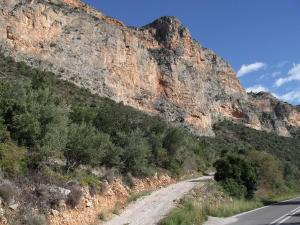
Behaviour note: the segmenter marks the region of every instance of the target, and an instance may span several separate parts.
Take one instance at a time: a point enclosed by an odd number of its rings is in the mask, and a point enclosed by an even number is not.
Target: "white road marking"
[[[268,206],[265,206],[255,209],[245,212],[238,214],[232,217],[237,217],[250,213],[263,209],[271,206],[272,205]]]
[[[287,202],[292,201],[299,198],[299,197],[296,198],[287,200],[277,203],[266,206],[265,206],[255,209],[245,212],[238,214],[232,217],[237,217],[250,213],[260,210],[266,208],[273,206],[277,204]]]
[[[300,211],[300,207],[297,207],[297,208],[289,212],[277,219],[270,223],[269,225],[274,225],[281,224],[292,217],[294,215],[298,212]]]
[[[292,218],[292,215],[293,217],[296,213],[300,212],[300,209],[298,209],[298,210],[294,212],[290,215],[285,218],[278,223],[279,224],[281,224],[285,222],[286,221],[287,221]]]

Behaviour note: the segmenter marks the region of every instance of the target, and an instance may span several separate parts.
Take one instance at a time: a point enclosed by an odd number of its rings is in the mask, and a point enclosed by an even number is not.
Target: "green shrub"
[[[99,178],[91,173],[91,172],[83,170],[77,169],[79,170],[75,170],[73,173],[69,174],[70,176],[69,180],[70,179],[72,179],[78,181],[78,183],[82,186],[93,186],[96,190],[100,190],[101,188],[101,182]]]
[[[223,121],[214,125],[214,130],[216,134],[216,138],[211,139],[207,137],[205,141],[208,147],[212,150],[213,148],[216,152],[220,152],[225,149],[229,152],[233,152],[237,153],[239,150],[248,151],[255,150],[268,153],[283,161],[289,162],[293,165],[296,165],[299,169],[300,163],[300,155],[298,150],[300,147],[300,138],[297,138],[297,134],[300,134],[300,129],[292,128],[292,133],[295,137],[287,137],[279,136],[272,132],[258,131],[242,125],[243,124],[236,124],[229,121]]]
[[[255,151],[251,151],[246,154],[247,159],[252,161],[253,162],[257,165],[259,175],[258,186],[258,193],[256,194],[263,195],[265,196],[259,196],[257,197],[262,197],[267,198],[271,196],[266,196],[267,195],[279,194],[281,192],[286,192],[286,186],[288,182],[285,181],[283,173],[284,173],[282,166],[278,160],[268,153]]]
[[[233,197],[240,198],[242,198],[246,196],[247,192],[247,190],[245,186],[237,183],[234,179],[225,179],[221,184],[225,192],[229,195]]]
[[[82,123],[93,123],[96,117],[97,113],[96,109],[93,107],[73,106],[70,115],[71,122],[72,121],[75,123],[81,124]]]
[[[55,170],[55,169],[48,166],[44,166],[42,171],[48,178],[50,182],[57,182],[64,183],[68,182],[72,178],[71,174],[69,174],[65,173],[64,169],[59,169]]]
[[[2,117],[0,117],[0,143],[4,142],[8,140],[10,136],[8,130],[7,132],[7,127],[4,125],[4,121]]]
[[[50,157],[58,155],[65,147],[67,131],[68,117],[68,108],[60,100],[55,97],[49,87],[44,89],[39,89],[35,90],[28,82],[21,83],[16,81],[7,83],[7,88],[0,99],[0,106],[2,106],[0,112],[10,134],[13,140],[15,140],[19,145],[23,145],[35,152],[35,155],[39,154],[38,161],[35,163],[41,163],[40,160],[46,160]]]
[[[260,201],[250,200],[252,201],[241,199],[234,199],[232,200],[226,200],[219,204],[212,204],[214,205],[207,204],[204,206],[207,213],[207,215],[215,217],[227,217],[231,216],[257,208],[262,207],[263,205]]]
[[[245,158],[239,155],[234,155],[230,154],[232,155],[227,155],[223,158],[217,161],[214,165],[216,169],[215,180],[221,182],[224,186],[225,190],[227,190],[232,194],[237,195],[241,194],[243,189],[245,188],[246,192],[244,197],[250,198],[254,197],[254,192],[256,191],[258,182],[259,176],[257,165]],[[234,188],[238,188],[238,192],[233,190]]]
[[[122,136],[122,140],[124,143],[122,147],[124,148],[124,154],[122,158],[122,160],[124,163],[124,172],[127,173],[129,172],[135,176],[146,176],[151,174],[152,173],[148,160],[149,154],[150,156],[151,151],[150,147],[146,140],[142,137],[140,135],[139,131],[135,131],[130,134]]]
[[[21,174],[25,172],[26,170],[26,150],[23,148],[17,146],[11,142],[8,142],[4,143],[0,143],[0,167],[2,171],[6,177],[12,177],[15,175]]]
[[[98,131],[90,124],[83,123],[81,124],[71,124],[69,130],[68,141],[66,147],[64,151],[64,155],[66,159],[66,167],[68,171],[73,170],[80,165],[86,165],[99,166],[104,164],[103,158],[106,158],[106,164],[109,164],[108,160],[107,155],[113,155],[115,150],[115,146],[111,143],[108,135]],[[116,163],[118,160],[118,154],[115,155],[116,158],[112,158],[110,161]]]
[[[191,200],[184,202],[182,206],[181,207],[174,210],[161,222],[161,225],[185,225],[198,224],[202,224],[207,220],[207,216],[204,208],[199,205],[195,204],[195,202]]]

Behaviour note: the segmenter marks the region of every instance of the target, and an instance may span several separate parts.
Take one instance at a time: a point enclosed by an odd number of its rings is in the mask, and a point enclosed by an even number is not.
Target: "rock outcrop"
[[[300,107],[294,107],[265,94],[253,95],[247,95],[229,64],[210,50],[202,46],[192,38],[188,30],[174,17],[163,17],[141,28],[126,27],[122,22],[106,16],[78,0],[0,0],[0,52],[13,57],[19,61],[24,61],[32,66],[52,71],[63,79],[70,81],[99,95],[107,97],[151,114],[161,116],[169,121],[180,123],[201,135],[213,135],[212,126],[216,121],[226,118],[243,123],[253,128],[277,132],[282,135],[289,135],[288,130],[290,126],[300,126]]]
[[[249,96],[248,100],[249,104],[248,105],[252,113],[253,123],[252,122],[253,127],[260,130],[273,131],[277,132],[280,136],[289,136],[290,134],[289,130],[292,128],[300,128],[300,106],[293,106],[285,102],[280,101],[276,98],[270,94],[265,92],[261,92],[256,94],[254,93],[249,93],[248,96]],[[253,122],[256,120],[258,125],[254,125],[257,123]]]

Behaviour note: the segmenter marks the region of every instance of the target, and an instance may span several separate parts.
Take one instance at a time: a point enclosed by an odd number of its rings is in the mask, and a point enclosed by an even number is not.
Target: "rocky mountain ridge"
[[[13,57],[19,61],[24,61],[32,66],[52,71],[60,77],[101,96],[107,97],[151,114],[161,116],[169,121],[182,124],[200,135],[213,135],[212,126],[218,120],[229,119],[259,130],[274,131],[281,135],[288,136],[290,127],[300,127],[300,108],[280,101],[267,93],[247,94],[241,85],[230,65],[212,51],[202,46],[192,38],[188,30],[174,17],[162,17],[143,27],[139,28],[128,27],[118,20],[108,17],[78,0],[0,0],[0,52]]]

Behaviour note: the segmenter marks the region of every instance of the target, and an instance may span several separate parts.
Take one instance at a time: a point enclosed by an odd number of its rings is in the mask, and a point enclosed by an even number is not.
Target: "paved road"
[[[158,223],[172,208],[176,206],[175,200],[181,199],[183,196],[201,182],[213,179],[213,177],[205,176],[200,178],[180,182],[161,189],[152,193],[148,196],[144,197],[129,205],[121,215],[115,217],[111,220],[103,224],[106,225],[122,225],[126,224],[135,225],[154,225]]]
[[[268,206],[245,213],[234,216],[238,221],[230,224],[231,225],[300,225],[300,197],[295,199],[294,199]]]

